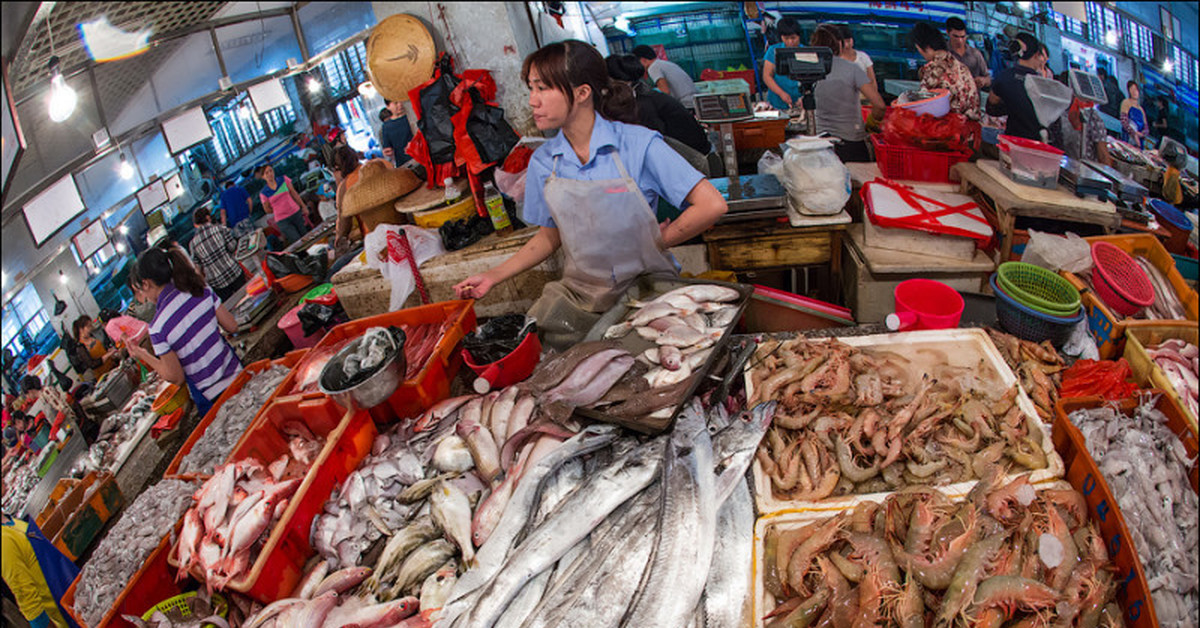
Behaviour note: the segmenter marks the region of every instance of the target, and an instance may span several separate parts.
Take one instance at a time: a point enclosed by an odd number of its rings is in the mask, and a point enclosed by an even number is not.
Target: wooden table
[[[999,161],[982,160],[974,163],[967,162],[956,164],[953,168],[960,178],[962,193],[970,195],[978,194],[986,197],[992,202],[983,204],[996,213],[998,231],[1001,237],[1000,260],[1004,261],[1010,259],[1013,243],[1013,233],[1016,216],[1042,218],[1065,222],[1099,225],[1111,232],[1121,224],[1121,217],[1112,203],[1079,198],[1064,189],[1046,190],[1017,183],[1008,178],[1000,169]]]
[[[709,263],[712,269],[739,272],[775,269],[775,270],[829,263],[834,287],[841,272],[842,237],[848,225],[838,224],[804,227],[792,227],[786,219],[765,219],[717,225],[702,236],[708,248]]]

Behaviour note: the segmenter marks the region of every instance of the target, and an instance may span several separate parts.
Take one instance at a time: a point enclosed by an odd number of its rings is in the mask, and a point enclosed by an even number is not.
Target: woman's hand
[[[141,346],[134,343],[127,343],[127,350],[130,355],[135,358],[144,361],[148,361],[151,357],[147,351]]]
[[[794,106],[794,101],[791,95],[785,91],[781,89],[776,93],[785,103],[789,109]]]
[[[453,287],[458,299],[481,299],[486,295],[497,282],[492,276],[490,271],[469,277]]]

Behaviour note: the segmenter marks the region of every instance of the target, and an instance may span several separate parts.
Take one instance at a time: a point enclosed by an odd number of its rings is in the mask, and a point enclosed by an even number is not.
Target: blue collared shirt
[[[586,164],[582,164],[562,131],[534,152],[527,171],[523,214],[525,223],[556,228],[544,195],[544,187],[558,157],[557,176],[574,180],[600,180],[621,178],[612,153],[618,150],[625,168],[638,185],[653,212],[659,197],[682,209],[685,198],[704,177],[666,143],[658,132],[639,126],[610,121],[597,114],[589,144],[589,156]]]

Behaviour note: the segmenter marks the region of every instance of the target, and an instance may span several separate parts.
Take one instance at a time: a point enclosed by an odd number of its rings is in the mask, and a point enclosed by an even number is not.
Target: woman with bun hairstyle
[[[1009,43],[1009,51],[1016,61],[1014,65],[1000,72],[994,81],[987,103],[987,114],[994,116],[1007,116],[1005,134],[1040,141],[1042,126],[1038,120],[1034,106],[1026,90],[1025,79],[1027,75],[1040,76],[1040,70],[1045,64],[1041,42],[1031,34],[1021,32]]]
[[[530,90],[530,105],[537,128],[560,132],[535,151],[529,164],[524,202],[524,221],[542,228],[518,253],[493,269],[468,278],[454,287],[460,298],[482,298],[497,284],[538,265],[561,247],[565,260],[562,280],[549,283],[528,314],[536,319],[543,342],[560,349],[579,341],[604,311],[613,305],[639,274],[678,272],[667,249],[696,237],[717,221],[728,209],[718,190],[665,142],[659,133],[638,125],[633,92],[627,83],[610,79],[603,55],[585,41],[569,40],[545,46],[524,59],[522,75]],[[677,220],[657,224],[653,208],[660,197],[684,210]]]
[[[166,380],[179,385],[186,384],[201,416],[206,414],[212,403],[231,383],[241,369],[240,361],[230,345],[221,334],[221,329],[233,334],[237,329],[236,320],[179,249],[165,250],[159,247],[150,247],[138,260],[136,266],[139,298],[156,303],[156,312],[149,329],[155,356],[133,343],[128,344],[129,353],[144,362]]]

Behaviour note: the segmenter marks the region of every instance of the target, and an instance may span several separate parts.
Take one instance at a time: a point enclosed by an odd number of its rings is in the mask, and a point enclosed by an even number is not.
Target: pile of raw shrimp
[[[961,503],[954,503],[931,487],[916,487],[890,495],[882,504],[863,500],[854,510],[808,523],[782,522],[768,528],[765,539],[764,584],[767,628],[819,625],[836,626],[1000,626],[1013,619],[1021,623],[1013,625],[1120,626],[1123,618],[1114,598],[1118,584],[1102,538],[1095,525],[1088,521],[1083,496],[1071,488],[1034,491],[1024,475],[1002,487],[993,469]]]
[[[772,425],[758,450],[758,462],[771,481],[775,498],[804,501],[889,491],[912,485],[942,485],[978,479],[987,465],[999,465],[1008,473],[1048,467],[1040,420],[1023,412],[1016,402],[1018,387],[999,388],[985,379],[979,369],[957,368],[944,363],[933,366],[923,378],[905,357],[892,353],[857,349],[835,340],[809,340],[802,337],[781,343],[772,339],[758,349],[751,374],[753,402],[775,400],[780,403]]]

